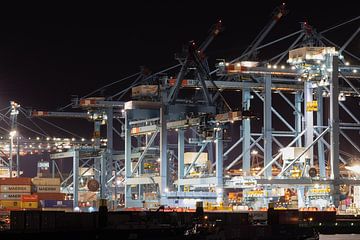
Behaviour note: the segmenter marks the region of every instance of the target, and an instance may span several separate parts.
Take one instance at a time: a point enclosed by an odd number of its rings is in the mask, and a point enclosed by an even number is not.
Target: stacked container
[[[38,196],[36,195],[22,195],[21,198],[21,208],[30,209],[37,209],[39,207],[39,203]]]
[[[16,209],[21,208],[21,199],[23,195],[30,195],[31,193],[31,179],[29,178],[1,178],[0,181],[0,206],[7,209]]]
[[[38,196],[38,200],[39,200],[42,207],[43,208],[48,208],[48,202],[53,202],[62,201],[66,198],[64,193],[60,193],[60,179],[58,178],[33,178],[32,181],[34,187],[33,189],[37,196]]]

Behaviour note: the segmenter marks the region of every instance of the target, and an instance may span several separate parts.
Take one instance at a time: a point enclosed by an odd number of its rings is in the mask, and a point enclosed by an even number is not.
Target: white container
[[[36,186],[35,188],[36,192],[41,193],[56,193],[60,192],[60,186]]]
[[[29,185],[1,185],[0,188],[0,192],[3,193],[30,193],[31,191],[31,186]]]

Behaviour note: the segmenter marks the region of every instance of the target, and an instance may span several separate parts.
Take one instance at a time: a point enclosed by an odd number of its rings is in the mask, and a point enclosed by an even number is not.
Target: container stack
[[[64,200],[65,198],[65,194],[61,193],[60,192],[60,179],[58,178],[32,178],[33,190],[33,192],[37,195],[40,202],[44,201],[45,200]]]
[[[28,209],[37,209],[39,207],[39,203],[38,196],[36,195],[22,195],[21,198],[21,208]]]
[[[0,181],[0,206],[1,208],[12,209],[18,209],[22,207],[22,196],[25,195],[30,195],[31,193],[31,179],[29,178],[1,178]]]

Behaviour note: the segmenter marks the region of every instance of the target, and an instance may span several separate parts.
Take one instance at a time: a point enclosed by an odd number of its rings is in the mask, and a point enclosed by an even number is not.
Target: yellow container
[[[21,201],[7,200],[0,200],[0,206],[7,208],[20,208],[21,206]]]
[[[32,209],[34,208],[38,208],[38,202],[21,202],[21,208]]]

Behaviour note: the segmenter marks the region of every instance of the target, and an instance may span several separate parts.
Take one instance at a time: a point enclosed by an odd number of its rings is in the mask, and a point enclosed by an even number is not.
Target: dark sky
[[[261,29],[267,24],[274,8],[280,5],[282,1],[202,1],[174,0],[172,1],[130,1],[119,1],[112,5],[102,4],[98,1],[90,6],[90,0],[82,5],[65,4],[61,5],[26,5],[0,6],[0,108],[8,106],[10,100],[15,100],[25,107],[48,110],[54,110],[69,103],[72,95],[82,96],[99,87],[137,72],[140,66],[146,66],[154,72],[175,64],[174,53],[181,51],[182,45],[191,40],[201,43],[206,37],[211,26],[221,18],[226,30],[211,44],[206,53],[213,62],[217,59],[230,59],[239,56]],[[335,4],[331,1],[310,1],[287,1],[289,12],[275,27],[264,42],[268,42],[300,29],[300,22],[307,21],[316,28],[321,30],[360,15],[357,1],[342,1]],[[331,39],[341,45],[355,29],[357,23],[347,26],[342,30],[329,33]],[[263,56],[268,57],[286,49],[289,41],[267,50]],[[357,56],[360,51],[359,41],[355,41],[349,46]],[[81,123],[66,125],[73,130]],[[34,165],[31,169],[26,175],[33,175],[35,170]],[[86,137],[91,137],[91,131],[87,131]],[[115,87],[120,91],[125,85]],[[91,122],[86,125],[91,128]]]
[[[97,3],[93,5],[25,6],[2,7],[0,17],[0,107],[7,107],[9,99],[18,101],[24,106],[45,109],[53,109],[69,103],[71,95],[83,95],[101,86],[128,75],[138,72],[139,66],[144,65],[155,71],[175,64],[174,53],[180,51],[183,44],[192,39],[200,43],[207,35],[210,26],[219,19],[223,20],[225,30],[208,49],[207,54],[213,59],[221,58],[230,59],[240,54],[243,50],[269,20],[272,11],[282,1],[134,1],[129,5],[128,1],[119,1],[116,5],[106,5]],[[336,5],[329,1],[315,1],[288,1],[289,14],[283,18],[268,37],[265,42],[298,30],[302,21],[306,20],[320,30],[359,15],[359,9],[355,1],[342,1]],[[343,34],[336,33],[334,40],[338,38],[340,44],[344,41]],[[274,54],[278,53],[278,49],[271,49],[270,52]],[[351,30],[343,33],[351,35]],[[355,48],[359,52],[359,43]]]

